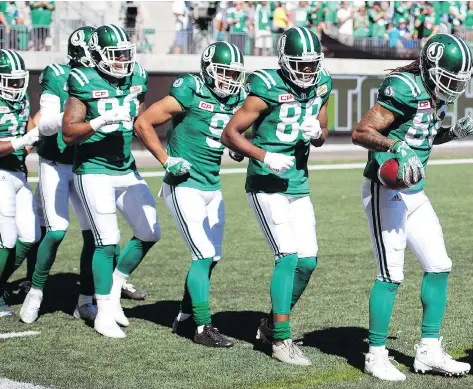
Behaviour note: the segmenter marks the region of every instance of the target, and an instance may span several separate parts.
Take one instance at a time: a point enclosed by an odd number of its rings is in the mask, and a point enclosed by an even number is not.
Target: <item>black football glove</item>
[[[238,162],[242,162],[244,158],[245,157],[231,150],[229,150],[229,155],[234,161]]]

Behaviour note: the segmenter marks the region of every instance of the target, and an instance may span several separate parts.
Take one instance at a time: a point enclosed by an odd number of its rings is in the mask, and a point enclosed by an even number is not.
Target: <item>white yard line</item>
[[[3,389],[47,389],[46,387],[28,383],[15,381],[4,378],[0,378],[0,388]]]
[[[41,333],[38,331],[25,331],[23,332],[18,332],[4,333],[0,333],[0,339],[8,339],[13,338],[31,336],[38,335]]]
[[[365,167],[366,163],[342,163],[338,164],[331,164],[309,165],[307,170],[338,170],[361,169]],[[468,159],[455,159],[433,160],[429,161],[429,166],[448,165],[473,164],[473,158]],[[221,175],[228,174],[239,174],[246,173],[246,167],[244,168],[222,168],[220,172]],[[139,174],[145,178],[159,177],[163,177],[165,173],[164,171],[156,171],[152,172],[143,172]],[[28,181],[34,183],[38,183],[38,177],[28,177]]]

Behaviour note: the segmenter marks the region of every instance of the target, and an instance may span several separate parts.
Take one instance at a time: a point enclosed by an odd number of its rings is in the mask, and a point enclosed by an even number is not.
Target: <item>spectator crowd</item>
[[[473,2],[449,1],[343,1],[227,1],[213,2],[215,11],[209,19],[207,27],[202,32],[202,24],[196,24],[196,11],[201,5],[210,3],[175,0],[173,9],[176,19],[176,38],[173,50],[174,54],[196,52],[198,48],[195,41],[196,36],[204,36],[206,40],[227,40],[237,45],[244,54],[263,55],[275,54],[277,40],[280,34],[288,28],[295,26],[302,26],[310,28],[319,36],[323,33],[337,39],[344,45],[370,48],[387,47],[399,50],[400,55],[412,49],[419,49],[430,36],[439,32],[453,32],[471,41],[473,37]]]
[[[47,50],[52,46],[51,29],[52,20],[55,7],[55,1],[0,1],[0,48],[5,48],[17,50],[23,50],[40,51]]]

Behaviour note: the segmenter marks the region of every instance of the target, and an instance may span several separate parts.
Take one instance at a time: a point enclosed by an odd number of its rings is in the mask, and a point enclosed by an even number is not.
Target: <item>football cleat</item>
[[[265,319],[261,319],[261,321],[260,325],[257,330],[256,339],[261,340],[262,340],[263,343],[268,344],[272,344],[273,340],[273,336],[274,330],[268,326],[267,322],[267,318],[263,318]]]
[[[126,282],[125,282],[122,287],[121,293],[121,297],[136,300],[144,300],[147,294],[146,291],[142,290],[138,290],[133,284]]]
[[[443,338],[441,336],[440,339],[430,340],[427,343],[424,339],[417,345],[415,346],[416,354],[414,362],[414,371],[424,373],[430,371],[451,376],[454,375],[458,376],[465,375],[469,372],[471,367],[470,364],[456,361],[448,354],[445,352],[441,343]]]
[[[125,338],[126,336],[125,334],[118,325],[112,316],[107,315],[103,314],[97,314],[96,318],[94,321],[94,329],[99,333],[107,337],[114,338]]]
[[[179,321],[177,317],[175,319],[172,325],[172,333],[174,333],[180,336],[186,337],[191,339],[196,330],[196,326],[192,316],[183,321]]]
[[[407,377],[395,367],[392,362],[395,362],[393,357],[388,357],[388,350],[380,347],[379,350],[373,351],[368,352],[365,357],[365,365],[364,369],[365,373],[382,380],[391,381],[404,381]]]
[[[42,302],[43,295],[43,291],[40,289],[31,288],[24,301],[20,311],[20,317],[21,321],[27,324],[30,324],[37,320],[39,314],[39,310]]]
[[[291,339],[287,339],[278,344],[275,341],[272,345],[272,356],[273,358],[282,362],[294,365],[305,366],[311,365],[311,361],[306,357],[304,355],[302,351],[299,347],[295,345]]]
[[[224,336],[211,324],[204,325],[203,331],[199,334],[197,328],[194,336],[194,342],[200,344],[210,347],[228,348],[233,346],[233,342]]]
[[[90,303],[86,304],[79,306],[77,304],[73,314],[73,317],[77,319],[82,319],[86,321],[94,321],[97,315],[97,306]]]
[[[9,296],[7,292],[3,289],[0,289],[0,318],[3,317],[10,317],[15,316],[15,312],[13,310],[7,303],[8,298]]]
[[[32,282],[29,280],[24,280],[18,284],[18,288],[12,292],[17,295],[21,295],[26,296],[29,292],[32,286]]]
[[[126,317],[120,304],[119,302],[117,306],[116,304],[114,311],[113,309],[114,318],[117,324],[122,325],[120,326],[128,327],[129,325],[129,321],[127,317]]]

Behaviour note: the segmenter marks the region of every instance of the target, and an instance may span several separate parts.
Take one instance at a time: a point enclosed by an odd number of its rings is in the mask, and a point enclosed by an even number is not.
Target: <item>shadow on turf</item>
[[[79,287],[78,283],[79,279],[79,275],[72,273],[51,274],[44,290],[43,304],[42,302],[40,313],[43,314],[53,313],[59,311],[72,315],[76,305],[79,292]],[[22,304],[26,295],[19,295],[11,293],[10,297],[10,301],[12,305]],[[25,279],[21,279],[9,284],[9,289],[14,290],[18,289],[18,285]]]
[[[305,334],[302,340],[304,346],[315,347],[325,354],[334,355],[344,358],[352,366],[360,370],[364,370],[364,354],[369,349],[366,340],[368,336],[368,332],[366,328],[356,327],[334,327],[320,330]],[[413,365],[413,358],[390,348],[389,353],[398,362],[409,367]]]
[[[262,318],[268,314],[260,311],[226,311],[217,313],[212,316],[212,323],[218,328],[220,332],[235,339],[253,344],[257,350],[260,350],[260,342],[255,339],[256,331]],[[136,306],[130,309],[124,310],[127,317],[132,318],[138,318],[149,321],[162,326],[171,328],[174,320],[180,308],[180,301],[166,300],[150,304]]]

